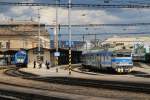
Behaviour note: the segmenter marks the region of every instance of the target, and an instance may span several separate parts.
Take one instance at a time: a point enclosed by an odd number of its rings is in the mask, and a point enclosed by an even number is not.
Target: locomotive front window
[[[117,57],[124,57],[124,55],[122,54],[117,54]]]
[[[20,59],[24,59],[24,56],[19,56],[16,58]]]
[[[117,54],[117,57],[131,57],[131,55],[129,54]]]
[[[131,57],[131,55],[125,55],[125,57]]]

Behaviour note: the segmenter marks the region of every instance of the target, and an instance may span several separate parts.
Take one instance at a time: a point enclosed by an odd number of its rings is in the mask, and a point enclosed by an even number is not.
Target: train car
[[[28,59],[27,52],[25,50],[22,50],[18,51],[15,55],[15,63],[16,67],[27,67]]]
[[[82,58],[82,62],[83,66],[88,66],[88,68],[95,69],[103,70],[104,69],[109,70],[107,69],[112,69],[119,73],[130,72],[131,72],[132,66],[133,68],[132,56],[131,52],[121,52],[115,51],[115,52],[104,50],[100,51],[91,51],[83,53]]]

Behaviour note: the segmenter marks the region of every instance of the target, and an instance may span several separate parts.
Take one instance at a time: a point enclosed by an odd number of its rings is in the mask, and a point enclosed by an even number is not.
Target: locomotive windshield
[[[113,54],[112,57],[131,57],[131,54],[129,53],[124,54],[122,53],[115,53],[117,54]]]
[[[17,59],[24,59],[26,57],[24,56],[18,56]]]

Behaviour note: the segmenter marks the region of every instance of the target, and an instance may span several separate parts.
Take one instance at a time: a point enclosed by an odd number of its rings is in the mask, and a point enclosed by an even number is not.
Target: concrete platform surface
[[[20,71],[22,71],[30,73],[37,75],[39,75],[41,77],[69,77],[80,78],[91,79],[102,80],[106,80],[123,81],[138,82],[150,84],[150,79],[145,75],[150,75],[150,69],[146,69],[137,67],[134,67],[133,70],[134,72],[130,74],[124,74],[120,75],[107,73],[93,73],[95,72],[86,73],[79,70],[78,68],[74,69],[76,71],[72,71],[71,75],[69,75],[69,71],[64,69],[64,67],[69,66],[67,65],[66,65],[55,67],[48,69],[47,70],[45,66],[44,65],[41,69],[37,68],[33,68],[33,65],[29,66],[31,67],[25,68],[20,69]],[[58,69],[58,72],[56,72],[56,69]]]

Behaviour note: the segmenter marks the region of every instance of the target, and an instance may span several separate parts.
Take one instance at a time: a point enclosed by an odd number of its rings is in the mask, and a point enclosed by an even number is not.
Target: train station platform
[[[128,74],[118,74],[98,72],[89,72],[80,70],[80,66],[81,66],[80,64],[72,65],[74,68],[72,72],[71,71],[71,75],[69,75],[69,71],[66,69],[68,65],[64,65],[55,67],[51,67],[50,69],[46,69],[46,67],[44,64],[43,67],[39,69],[39,67],[33,68],[33,67],[32,63],[28,68],[23,68],[19,70],[21,71],[34,74],[39,76],[42,77],[66,77],[86,79],[103,80],[107,80],[120,81],[127,82],[125,81],[134,82],[146,83],[150,84],[150,79],[149,81],[150,75],[150,69],[147,70],[147,69],[136,67],[134,67],[132,72]]]
[[[27,68],[23,68],[19,70],[23,71],[34,74],[38,75],[42,77],[53,76],[68,76],[68,70],[64,70],[65,67],[66,69],[67,65],[58,66],[56,67],[52,67],[50,66],[48,70],[46,66],[43,62],[41,69],[40,67],[39,69],[39,65],[37,63],[36,66],[37,67],[33,68],[35,66],[33,64],[29,64]]]

